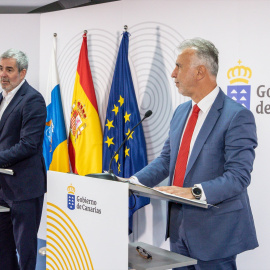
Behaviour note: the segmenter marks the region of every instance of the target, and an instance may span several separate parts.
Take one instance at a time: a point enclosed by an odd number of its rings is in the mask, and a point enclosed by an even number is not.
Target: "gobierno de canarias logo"
[[[67,192],[68,192],[67,197],[67,205],[68,209],[73,210],[75,209],[75,186],[74,188],[71,184],[69,187],[68,185]]]
[[[241,104],[245,107],[249,109],[250,109],[250,107],[251,85],[249,85],[249,81],[252,75],[252,72],[250,68],[243,65],[241,60],[239,60],[238,63],[239,65],[233,67],[228,70],[227,75],[228,80],[229,78],[230,85],[228,85],[227,90],[227,95],[237,102]]]

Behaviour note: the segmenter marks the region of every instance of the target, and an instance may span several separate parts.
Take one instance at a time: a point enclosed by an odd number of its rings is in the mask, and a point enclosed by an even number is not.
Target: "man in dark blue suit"
[[[28,60],[26,55],[20,51],[11,49],[0,55],[0,78],[3,91],[0,96],[0,168],[8,168],[14,170],[14,175],[0,174],[0,205],[10,208],[10,212],[4,212],[0,213],[0,270],[16,270],[14,269],[34,270],[36,265],[37,245],[37,234],[41,217],[44,194],[46,191],[46,171],[42,151],[43,136],[44,132],[46,117],[46,106],[42,95],[29,85],[25,79],[28,66]],[[19,263],[16,254],[16,249],[19,256]]]
[[[231,270],[236,269],[236,255],[244,251],[256,248],[258,245],[255,228],[247,191],[251,178],[250,174],[253,168],[253,163],[255,156],[254,150],[257,145],[256,127],[253,114],[247,109],[226,96],[217,85],[216,80],[218,69],[218,51],[212,43],[199,38],[183,41],[180,46],[175,68],[172,74],[180,94],[191,98],[191,100],[182,104],[176,109],[170,124],[169,136],[165,143],[161,155],[139,172],[135,174],[135,180],[145,185],[153,187],[169,176],[171,186],[165,187],[158,187],[157,189],[190,199],[206,200],[211,206],[207,209],[187,205],[175,204],[170,204],[168,212],[168,227],[167,234],[170,238],[170,245],[172,251],[197,259],[199,263],[195,266],[184,267],[179,269],[214,270]],[[197,117],[192,114],[198,106]],[[186,148],[186,160],[182,158]],[[193,122],[194,126],[190,128],[189,122]],[[187,143],[189,135],[191,141]]]

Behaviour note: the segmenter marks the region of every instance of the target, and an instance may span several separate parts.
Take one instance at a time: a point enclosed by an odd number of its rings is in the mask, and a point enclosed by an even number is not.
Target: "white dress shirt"
[[[2,91],[3,99],[0,105],[0,121],[5,110],[17,92],[21,86],[25,81],[25,78],[19,85],[12,90],[8,92],[7,92],[4,90]]]
[[[194,130],[190,144],[190,148],[189,152],[188,161],[193,148],[195,142],[202,126],[214,102],[219,92],[219,88],[217,85],[216,88],[212,91],[200,101],[197,105],[200,109],[197,121]],[[201,188],[202,192],[202,196],[201,196],[200,200],[205,201],[206,201],[206,197],[201,184],[196,184],[197,187]],[[191,110],[186,122],[184,130],[185,131],[187,123],[193,111]],[[195,103],[192,99],[192,109],[195,104]],[[179,149],[181,144],[180,142],[179,147]],[[183,132],[182,137],[184,133],[185,132]]]
[[[193,147],[201,128],[213,104],[219,92],[219,88],[217,85],[213,91],[212,91],[200,101],[197,105],[200,109],[198,117],[194,131],[192,137],[190,144],[190,149],[188,159],[189,160],[190,155],[192,151]],[[200,187],[202,190],[202,196],[200,200],[206,201],[206,197],[202,187],[201,184],[197,184],[194,186]],[[195,103],[193,100],[192,103],[192,108],[190,112],[185,125],[184,130],[185,131],[188,121],[192,113],[193,105],[194,107]],[[140,184],[140,183],[137,178],[138,177],[132,176],[131,178],[131,182],[135,184]],[[181,144],[180,142],[179,147],[179,149]],[[182,137],[184,133],[185,132],[183,132]]]
[[[188,160],[189,158],[191,153],[195,142],[199,133],[200,130],[214,102],[219,92],[219,88],[217,85],[217,87],[201,100],[197,105],[200,109],[198,117],[194,131],[192,137],[190,144],[190,148]],[[186,126],[190,117],[192,113],[192,110],[191,110],[186,122],[184,130],[186,129]],[[192,109],[195,104],[194,100],[193,102],[192,100]],[[185,132],[183,132],[182,137],[184,133]],[[181,144],[180,142],[179,146],[180,148],[180,144]]]

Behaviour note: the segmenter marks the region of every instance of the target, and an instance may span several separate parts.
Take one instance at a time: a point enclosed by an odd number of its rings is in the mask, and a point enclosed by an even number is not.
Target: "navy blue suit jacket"
[[[46,117],[46,105],[41,94],[33,88],[25,81],[17,92],[4,112],[0,121],[0,167],[13,169],[15,174],[11,175],[0,174],[0,183],[4,200],[17,201],[25,200],[38,197],[42,195],[46,192],[46,172],[42,149],[44,132]],[[0,100],[2,102],[2,94]]]
[[[206,209],[186,205],[182,205],[183,217],[183,225],[192,256],[201,260],[211,260],[228,257],[258,246],[255,229],[247,192],[247,188],[251,180],[251,173],[255,156],[254,150],[257,145],[256,127],[253,114],[248,110],[228,97],[220,90],[218,95],[211,108],[195,142],[187,167],[184,183],[184,187],[191,187],[195,184],[201,183],[205,193],[208,203],[217,206]],[[142,184],[154,187],[169,175],[171,184],[183,129],[192,106],[191,100],[178,106],[171,121],[170,126],[169,136],[165,143],[160,156],[135,175]]]

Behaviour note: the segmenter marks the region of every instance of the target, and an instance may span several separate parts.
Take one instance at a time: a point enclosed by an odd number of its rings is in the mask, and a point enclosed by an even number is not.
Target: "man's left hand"
[[[191,187],[187,188],[180,187],[176,186],[163,186],[161,187],[156,187],[153,189],[171,194],[185,198],[190,199],[195,199],[194,195],[193,197],[191,190],[193,189]]]

